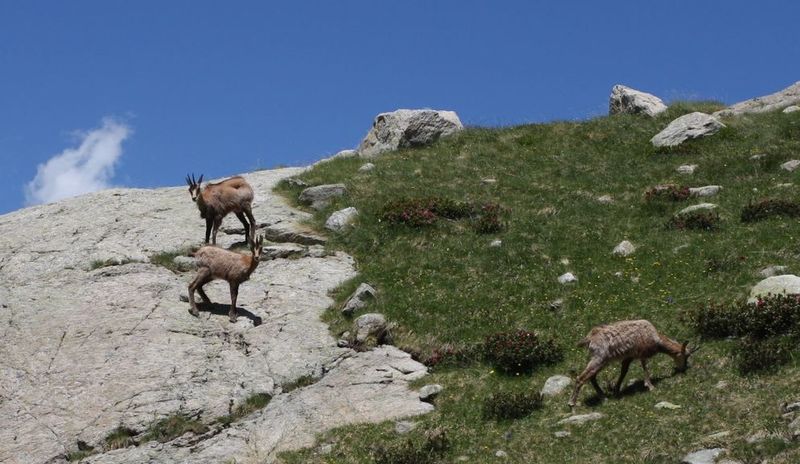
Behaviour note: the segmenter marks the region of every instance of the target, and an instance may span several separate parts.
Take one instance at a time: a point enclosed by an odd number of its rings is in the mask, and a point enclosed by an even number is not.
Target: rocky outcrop
[[[412,110],[401,109],[393,112],[379,114],[375,119],[372,127],[360,144],[357,150],[360,156],[366,158],[374,157],[384,152],[399,149],[427,145],[442,137],[450,135],[463,129],[463,125],[455,112],[425,109]]]
[[[631,114],[644,114],[651,117],[655,116],[667,110],[667,107],[660,98],[648,93],[643,92],[621,85],[616,85],[612,88],[612,92],[609,101],[609,115],[624,113]]]
[[[333,200],[346,194],[347,190],[345,184],[327,184],[305,188],[300,194],[298,199],[301,203],[308,204],[315,210],[321,210],[328,206]]]
[[[685,141],[713,135],[726,126],[713,117],[701,112],[694,112],[680,117],[672,121],[667,127],[657,134],[651,139],[651,143],[657,147],[670,147],[679,145]]]
[[[200,318],[191,317],[184,299],[193,273],[168,270],[155,262],[173,262],[172,254],[182,255],[202,240],[203,223],[184,188],[114,189],[0,215],[0,320],[3,342],[0,346],[0,462],[42,463],[76,449],[78,440],[96,446],[118,425],[142,432],[155,421],[181,412],[207,422],[224,415],[255,393],[267,393],[274,397],[266,410],[206,440],[192,440],[167,444],[148,444],[92,457],[90,462],[221,462],[238,456],[269,463],[276,450],[309,445],[316,432],[353,422],[380,420],[425,412],[431,408],[405,387],[407,382],[425,374],[425,368],[391,347],[364,354],[338,347],[319,315],[333,303],[327,292],[356,275],[352,258],[342,253],[316,253],[300,244],[274,244],[276,258],[286,249],[297,259],[276,259],[263,262],[239,291],[239,322],[227,322],[228,284],[214,281],[204,287],[215,305],[200,305]],[[252,210],[262,229],[298,224],[311,216],[293,209],[269,192],[280,179],[299,173],[299,168],[245,174],[256,194]],[[285,394],[281,387],[305,375],[321,379],[316,385]],[[245,242],[242,233],[230,228],[218,237],[218,245],[226,247]]]
[[[735,116],[748,113],[761,113],[775,110],[779,110],[790,106],[800,104],[800,80],[792,85],[778,92],[768,95],[754,98],[734,104],[722,110],[713,113],[714,116],[721,117]]]

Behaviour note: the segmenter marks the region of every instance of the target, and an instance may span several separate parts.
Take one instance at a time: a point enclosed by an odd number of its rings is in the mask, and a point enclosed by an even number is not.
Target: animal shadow
[[[204,302],[198,302],[197,304],[199,312],[205,311],[215,315],[223,315],[227,317],[230,308],[230,304],[214,303],[208,304]],[[262,318],[241,307],[237,307],[237,315],[240,317],[245,317],[249,319],[253,322],[254,327],[261,325],[263,321]]]

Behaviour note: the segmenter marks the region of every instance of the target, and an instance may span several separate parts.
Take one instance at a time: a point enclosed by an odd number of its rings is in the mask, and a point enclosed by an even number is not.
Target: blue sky
[[[0,214],[49,198],[44,192],[108,186],[153,187],[181,184],[187,171],[213,178],[277,165],[303,165],[359,143],[377,113],[402,108],[426,107],[455,110],[466,125],[494,126],[564,119],[583,119],[605,114],[611,86],[620,82],[666,99],[716,99],[729,103],[777,91],[800,79],[800,47],[796,46],[800,3],[784,1],[599,2],[595,1],[321,1],[307,2],[113,1],[44,1],[0,2]],[[69,158],[75,173],[55,183]],[[58,156],[61,164],[45,162]]]

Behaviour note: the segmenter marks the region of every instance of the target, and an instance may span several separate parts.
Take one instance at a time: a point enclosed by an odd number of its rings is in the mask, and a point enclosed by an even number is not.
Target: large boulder
[[[358,214],[356,207],[349,207],[332,213],[325,223],[325,228],[333,231],[340,232],[346,229],[355,219]]]
[[[800,104],[800,80],[790,86],[778,92],[768,95],[754,98],[734,104],[722,110],[713,113],[714,116],[722,117],[733,116],[749,113],[759,113],[782,109],[794,105]]]
[[[759,282],[752,288],[748,299],[748,303],[755,303],[759,297],[764,297],[768,295],[779,295],[783,294],[788,295],[800,294],[800,277],[792,274],[786,274],[769,277]]]
[[[444,136],[450,135],[463,129],[463,125],[455,112],[425,109],[417,110],[400,109],[393,112],[379,114],[375,119],[372,127],[360,144],[357,150],[359,155],[366,158],[374,157],[384,152],[403,148],[421,146],[429,144]]]
[[[666,147],[676,146],[688,140],[709,136],[714,134],[726,126],[720,122],[714,117],[701,112],[694,112],[680,117],[674,120],[663,130],[657,134],[651,139],[651,143],[657,147]]]
[[[622,113],[633,114],[644,114],[651,117],[655,116],[667,110],[667,107],[660,98],[648,93],[643,92],[621,85],[616,85],[612,88],[612,92],[609,101],[609,114],[618,114]]]
[[[313,209],[320,210],[328,206],[333,200],[335,198],[345,195],[347,192],[346,188],[344,184],[327,184],[307,188],[302,191],[297,199],[302,203],[309,204]]]

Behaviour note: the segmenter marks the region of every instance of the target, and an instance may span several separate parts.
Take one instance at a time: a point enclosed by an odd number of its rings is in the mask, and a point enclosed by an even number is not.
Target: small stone
[[[486,184],[493,184],[497,183],[497,179],[493,178],[483,178],[482,180],[481,178],[481,183]]]
[[[785,274],[787,270],[787,266],[777,265],[771,265],[759,271],[758,275],[764,278],[766,278],[778,275]]]
[[[568,386],[572,383],[572,379],[566,376],[562,375],[555,375],[550,377],[546,380],[544,385],[541,391],[541,395],[547,397],[551,397],[556,396],[560,394],[565,391]]]
[[[800,160],[791,160],[781,164],[781,168],[787,171],[792,172],[796,170],[800,165]]]
[[[417,426],[417,422],[407,421],[399,421],[395,423],[395,432],[399,434],[405,434],[413,430]]]
[[[182,302],[189,302],[189,299],[187,294],[183,294],[183,293],[179,295],[179,300]]]
[[[558,282],[562,284],[567,284],[577,282],[578,278],[571,273],[572,272],[568,272],[558,277]]]
[[[613,203],[613,199],[611,195],[606,194],[601,196],[596,199],[599,203],[604,204],[609,204]]]
[[[377,291],[373,287],[366,283],[359,284],[359,286],[348,299],[343,306],[341,310],[342,313],[348,315],[354,313],[354,312],[363,308],[367,305],[368,301],[372,299],[377,295]]]
[[[767,157],[767,154],[757,154],[750,156],[749,160],[758,161]]]
[[[331,454],[334,448],[334,444],[327,443],[322,445],[319,448],[319,454],[322,455],[327,455]]]
[[[745,440],[748,444],[752,444],[757,443],[763,441],[770,436],[769,432],[765,430],[760,430],[747,437]]]
[[[420,400],[428,402],[432,401],[437,395],[443,391],[443,387],[438,384],[430,384],[426,385],[419,390],[419,396]]]
[[[776,188],[782,188],[780,189],[790,188],[794,186],[794,184],[792,183],[780,183],[775,185]]]
[[[719,431],[721,432],[714,433],[707,436],[706,435],[706,439],[713,440],[717,440],[728,436],[731,435],[731,431]]]
[[[698,197],[702,197],[715,196],[721,191],[722,187],[717,185],[710,185],[708,186],[699,187],[693,188],[689,188],[690,195]]]
[[[490,241],[489,247],[494,247],[492,248],[499,247],[502,245],[502,240],[498,239],[496,239],[491,242]]]
[[[583,424],[587,422],[598,420],[604,417],[604,414],[596,412],[592,413],[577,415],[570,416],[557,422],[558,425],[579,425]]]
[[[325,228],[336,232],[340,232],[346,229],[354,220],[358,214],[357,208],[349,207],[332,213],[325,223]]]
[[[310,185],[306,182],[300,179],[296,178],[289,178],[285,181],[289,186],[298,187],[302,187],[304,188],[309,186]]]
[[[456,458],[457,463],[458,462],[467,462],[471,459],[469,457],[464,455],[461,455]]]
[[[559,311],[563,306],[564,300],[560,298],[549,303],[548,308],[552,311]]]
[[[786,412],[795,412],[800,411],[800,402],[795,402],[794,403],[786,404],[782,409]]]
[[[356,330],[356,340],[361,343],[365,341],[370,335],[379,335],[386,330],[387,324],[386,317],[379,313],[368,313],[358,317],[355,321],[354,325]]]
[[[662,401],[655,404],[655,408],[658,409],[667,409],[672,410],[681,408],[681,406],[666,401]]]
[[[686,215],[694,212],[701,211],[710,211],[716,209],[718,205],[711,203],[702,203],[690,206],[683,209],[676,214],[679,215]]]
[[[323,245],[312,245],[307,248],[306,254],[307,256],[315,258],[322,258],[327,256],[327,253]]]
[[[367,172],[373,170],[375,167],[376,166],[372,163],[366,163],[359,167],[358,171],[361,172]]]
[[[337,346],[341,348],[346,348],[350,346],[350,342],[346,339],[342,338],[337,341]]]
[[[710,449],[703,449],[690,453],[683,457],[681,464],[714,464],[717,458],[726,450],[722,448],[714,448]]]
[[[508,456],[508,455],[505,451],[501,450],[497,450],[495,453],[495,456],[499,458],[507,458]]]
[[[697,168],[699,166],[695,164],[690,164],[692,165],[683,165],[676,167],[676,171],[681,174],[693,174]]]
[[[630,255],[635,252],[636,248],[630,241],[626,240],[621,242],[613,249],[612,254],[616,256],[620,256],[625,257]]]
[[[794,105],[792,105],[787,107],[781,112],[786,114],[791,113],[798,111],[800,111],[800,106]]]
[[[726,389],[729,385],[730,384],[726,381],[722,380],[716,383],[714,387],[714,388],[719,390]]]
[[[619,278],[623,277],[624,273],[620,271],[615,271],[613,275],[618,278]]]
[[[553,435],[557,438],[565,438],[571,436],[571,432],[569,431],[556,431]]]

